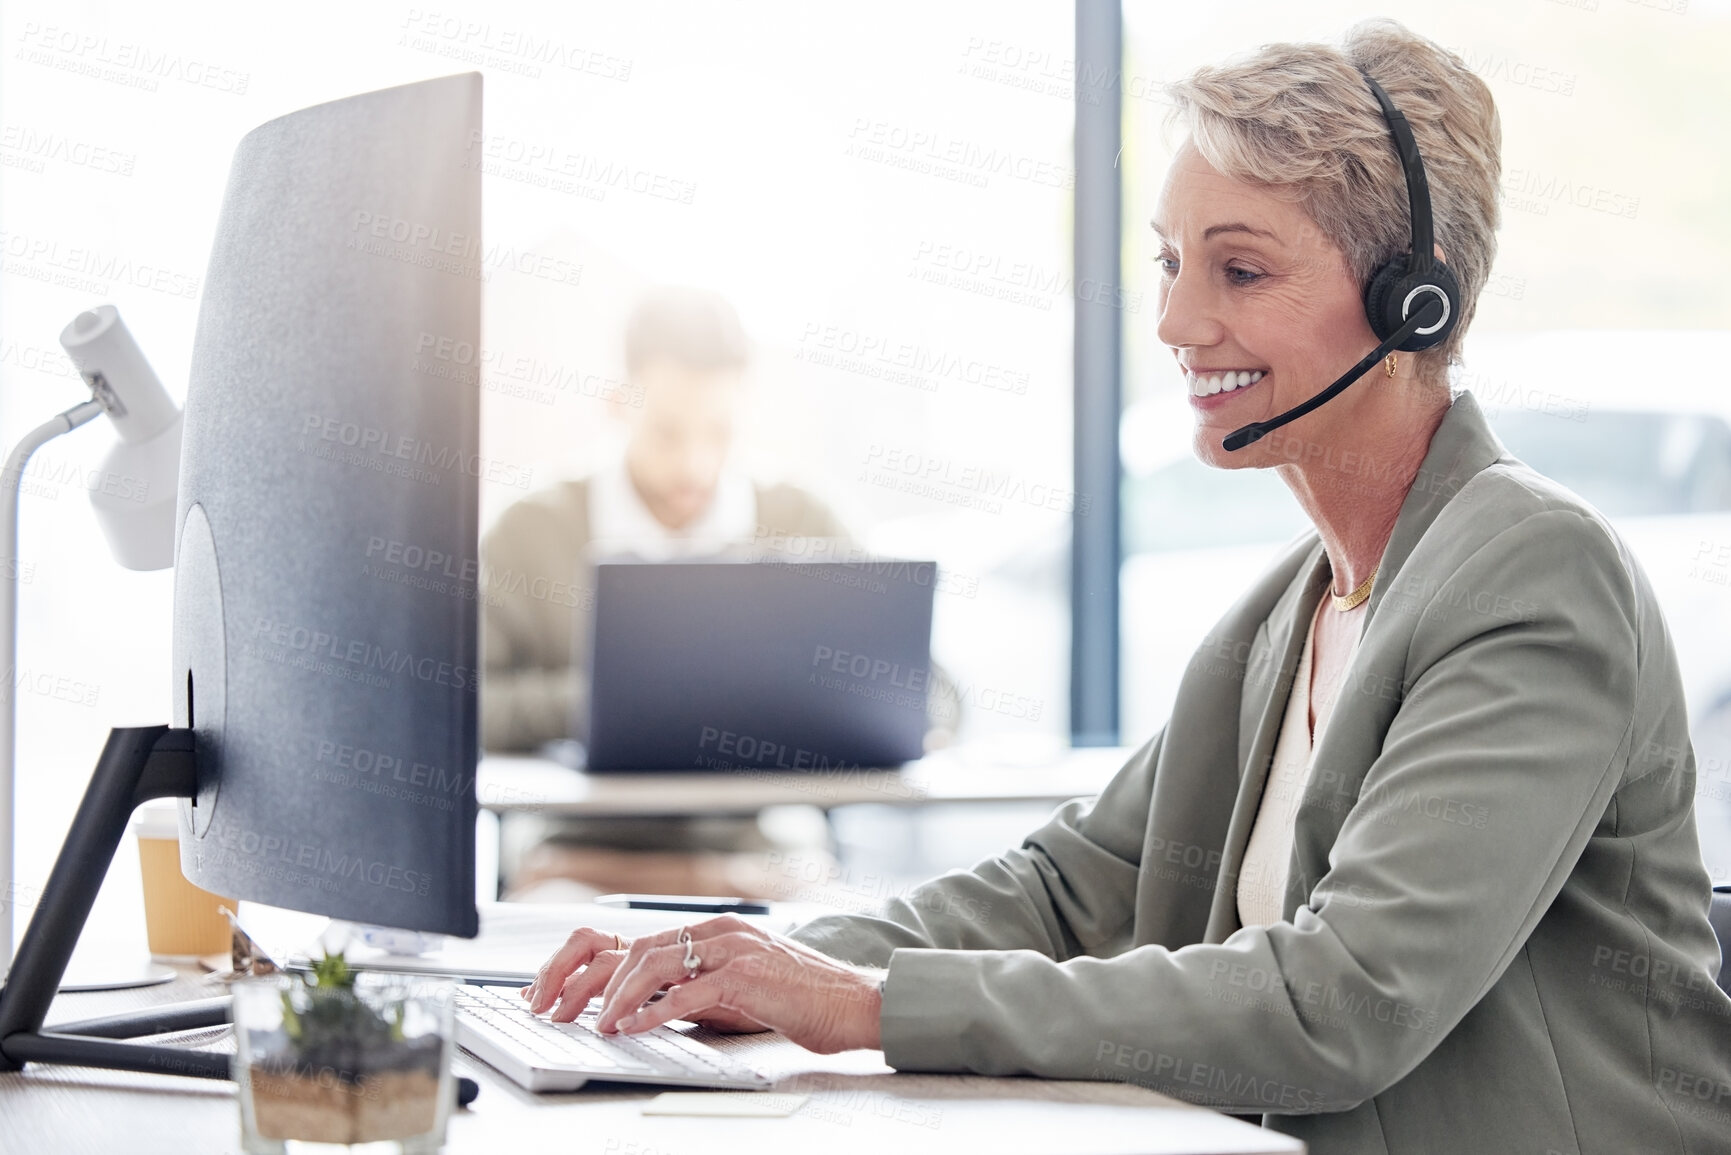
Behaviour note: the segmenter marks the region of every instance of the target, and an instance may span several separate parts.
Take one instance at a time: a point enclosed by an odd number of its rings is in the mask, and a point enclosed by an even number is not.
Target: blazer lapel
[[[1252,733],[1247,756],[1239,763],[1240,783],[1224,847],[1204,942],[1221,942],[1240,927],[1236,897],[1238,876],[1247,842],[1259,808],[1274,747],[1310,623],[1329,573],[1321,546],[1318,542],[1299,575],[1271,612],[1266,633],[1260,632],[1245,675],[1241,713],[1241,733]]]
[[[1325,588],[1328,567],[1319,541],[1295,580],[1270,613],[1266,634],[1259,632],[1256,640],[1267,648],[1254,650],[1245,678],[1240,716],[1240,733],[1253,732],[1247,754],[1240,759],[1240,786],[1229,825],[1204,941],[1222,942],[1239,928],[1236,891],[1244,853],[1260,804],[1276,741],[1309,624]],[[1368,632],[1385,594],[1395,587],[1408,556],[1448,503],[1478,473],[1507,454],[1471,393],[1458,393],[1438,429],[1403,504],[1381,561],[1362,628]],[[1297,822],[1327,821],[1338,827],[1340,815],[1315,817],[1301,810]],[[1301,847],[1314,842],[1295,830],[1295,860]],[[1302,863],[1294,862],[1294,876],[1307,874]]]
[[[1450,501],[1477,474],[1507,454],[1473,395],[1464,391],[1456,395],[1432,439],[1426,455],[1405,498],[1380,563],[1377,578],[1368,601],[1363,629],[1368,631],[1385,594],[1396,588],[1399,574],[1418,543]]]

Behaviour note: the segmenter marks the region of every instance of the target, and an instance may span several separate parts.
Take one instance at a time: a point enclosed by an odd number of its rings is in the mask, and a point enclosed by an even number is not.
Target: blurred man
[[[744,396],[749,346],[737,314],[722,297],[696,289],[666,288],[651,293],[632,314],[625,331],[625,367],[632,394],[613,405],[632,424],[623,460],[597,474],[535,493],[508,509],[480,546],[487,594],[482,620],[481,742],[488,750],[532,750],[547,742],[572,736],[573,721],[580,726],[587,690],[582,658],[593,591],[594,558],[630,554],[651,561],[718,553],[762,541],[809,538],[837,539],[845,555],[847,533],[822,501],[791,485],[760,485],[728,467],[735,420]]]
[[[532,495],[508,509],[482,542],[483,584],[481,721],[483,745],[490,750],[524,752],[580,733],[588,689],[584,664],[595,558],[631,555],[651,561],[712,554],[761,542],[831,538],[834,557],[852,549],[838,520],[818,499],[791,485],[760,485],[729,467],[737,417],[744,395],[750,345],[734,309],[719,295],[690,288],[662,288],[643,299],[628,321],[624,342],[630,398],[615,401],[615,412],[631,422],[626,450],[618,463],[582,480],[566,482]],[[517,887],[551,878],[570,878],[593,890],[723,893],[780,889],[771,883],[751,883],[755,863],[791,837],[766,838],[755,820],[717,819],[588,822],[566,819],[547,825],[517,871]],[[823,838],[820,821],[790,835],[796,845]]]

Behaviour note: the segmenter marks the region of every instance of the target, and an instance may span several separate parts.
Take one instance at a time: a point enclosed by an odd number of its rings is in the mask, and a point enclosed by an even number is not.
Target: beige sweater
[[[481,595],[481,726],[483,747],[490,750],[530,750],[547,741],[567,737],[587,690],[582,659],[573,663],[573,653],[582,654],[593,600],[593,567],[587,554],[591,539],[588,480],[565,482],[532,495],[509,508],[483,540]],[[833,539],[838,561],[851,543],[839,520],[817,499],[791,485],[756,486],[757,541],[739,544],[772,552],[790,539]]]

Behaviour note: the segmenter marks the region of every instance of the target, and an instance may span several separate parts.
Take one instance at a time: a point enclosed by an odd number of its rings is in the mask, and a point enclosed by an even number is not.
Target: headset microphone
[[[1310,399],[1266,421],[1251,423],[1229,434],[1221,444],[1226,451],[1236,451],[1256,442],[1270,432],[1310,412],[1341,393],[1393,350],[1419,351],[1436,345],[1447,338],[1459,316],[1459,287],[1451,270],[1434,258],[1431,203],[1422,159],[1408,122],[1375,80],[1360,70],[1383,112],[1405,175],[1409,199],[1412,241],[1408,254],[1393,257],[1372,274],[1365,290],[1364,301],[1369,324],[1381,342],[1348,372]]]
[[[1254,443],[1270,432],[1312,411],[1333,398],[1375,366],[1378,361],[1400,346],[1400,342],[1417,332],[1435,310],[1428,307],[1418,315],[1410,318],[1398,329],[1369,353],[1348,372],[1325,389],[1302,403],[1267,421],[1251,423],[1229,434],[1222,443],[1225,450],[1234,451]]]

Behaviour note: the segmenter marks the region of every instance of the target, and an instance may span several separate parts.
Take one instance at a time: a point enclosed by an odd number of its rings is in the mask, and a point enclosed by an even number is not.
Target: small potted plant
[[[312,976],[284,975],[237,985],[235,992],[236,1080],[239,1086],[245,1150],[253,1155],[279,1155],[288,1141],[346,1144],[396,1141],[404,1152],[435,1152],[443,1145],[447,1112],[454,1096],[451,1068],[453,1015],[449,984],[354,974],[339,951],[314,962]]]

